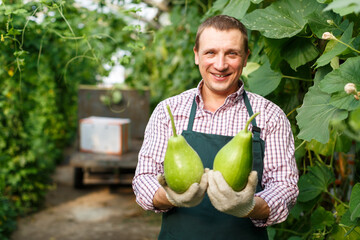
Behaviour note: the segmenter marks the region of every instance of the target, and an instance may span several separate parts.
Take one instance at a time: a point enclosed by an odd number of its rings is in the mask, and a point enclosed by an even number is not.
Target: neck
[[[201,92],[202,98],[204,102],[204,109],[205,109],[209,111],[214,112],[224,104],[226,99],[228,96],[229,95],[236,91],[241,87],[241,83],[240,82],[236,89],[228,94],[220,94],[222,93],[217,94],[216,92],[212,91],[207,88],[203,86],[201,88]]]
[[[214,112],[223,105],[227,97],[227,96],[220,95],[210,92],[208,92],[203,88],[201,92],[202,92],[202,96],[204,103],[204,109],[208,110],[209,111]]]
[[[206,101],[204,99],[204,109],[209,110],[207,111],[215,112],[219,107],[223,105],[225,100],[221,100],[217,101],[214,99],[210,99],[212,100]]]

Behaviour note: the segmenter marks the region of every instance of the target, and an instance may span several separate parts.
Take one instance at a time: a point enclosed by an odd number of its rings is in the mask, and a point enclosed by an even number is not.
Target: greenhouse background
[[[259,94],[279,105],[290,121],[295,139],[295,156],[300,175],[299,186],[300,192],[297,202],[286,221],[268,228],[269,239],[360,239],[360,68],[360,2],[353,0],[178,0],[174,1],[166,0],[96,0],[90,1],[52,0],[23,1],[19,0],[2,0],[0,6],[0,239],[10,239],[18,234],[22,220],[46,211],[48,198],[57,187],[55,177],[78,149],[79,139],[80,113],[85,110],[84,104],[98,105],[105,117],[128,117],[135,112],[133,122],[146,122],[154,108],[161,100],[197,86],[201,76],[194,62],[193,49],[197,27],[205,18],[218,14],[224,14],[239,18],[248,29],[250,53],[247,66],[242,75],[246,90]],[[156,239],[160,224],[159,215],[138,211],[128,223],[142,229],[136,223],[143,222],[150,235],[137,238],[134,231],[132,239]],[[130,186],[118,186],[122,191],[114,190],[112,195],[121,200],[124,196],[134,202]],[[75,189],[81,195],[107,189],[107,185]],[[98,97],[81,104],[81,92],[89,90]],[[121,231],[114,227],[114,239],[121,239]],[[53,239],[61,239],[60,234],[64,229],[53,232]],[[137,110],[145,112],[142,119],[136,119]],[[350,91],[345,90],[347,83],[354,87]],[[133,138],[141,142],[140,133]],[[75,173],[83,174],[77,166]],[[45,229],[36,229],[40,233]]]

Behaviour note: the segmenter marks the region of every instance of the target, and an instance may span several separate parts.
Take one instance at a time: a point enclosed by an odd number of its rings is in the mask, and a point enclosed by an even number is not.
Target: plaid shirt
[[[201,81],[197,88],[191,89],[160,102],[153,112],[145,130],[143,145],[139,153],[138,163],[133,182],[133,187],[137,203],[146,210],[161,212],[153,207],[153,196],[160,186],[157,180],[156,175],[164,172],[163,163],[169,137],[173,135],[170,119],[165,105],[169,105],[174,116],[177,134],[181,134],[187,127],[193,99],[196,95],[197,109],[193,127],[193,131],[219,135],[234,136],[245,127],[245,123],[249,117],[242,95],[244,89],[242,85],[238,91],[228,96],[223,105],[213,113],[204,109],[204,103],[200,93],[203,82]],[[262,227],[282,222],[287,218],[291,207],[295,204],[298,193],[297,181],[299,177],[294,155],[294,141],[291,126],[285,114],[279,107],[268,100],[253,93],[247,92],[248,97],[254,113],[261,112],[256,118],[256,122],[261,131],[261,137],[265,142],[265,151],[262,184],[264,190],[255,194],[265,200],[270,208],[270,216],[265,220],[251,219],[255,226]]]

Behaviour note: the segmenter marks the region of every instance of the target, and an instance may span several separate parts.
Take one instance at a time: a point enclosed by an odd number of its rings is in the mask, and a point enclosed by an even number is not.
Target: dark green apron
[[[249,218],[239,218],[221,212],[214,208],[206,194],[203,201],[195,207],[189,208],[176,207],[163,214],[161,231],[159,235],[159,239],[196,240],[208,239],[221,240],[244,239],[246,240],[253,239],[257,240],[264,239],[268,239],[266,228],[261,228],[255,227]],[[195,116],[197,105],[194,98],[189,120],[188,129],[184,130],[182,134],[187,141],[198,154],[201,158],[205,168],[213,169],[213,161],[217,153],[226,143],[232,139],[232,136],[227,136],[211,134],[206,134],[192,131],[193,123]],[[253,169],[258,172],[259,182],[257,187],[257,191],[261,191],[261,181],[263,169],[264,142],[260,137],[260,130],[256,125],[255,119],[252,121],[253,129]],[[244,90],[243,96],[249,115],[253,115],[252,109],[246,94]]]

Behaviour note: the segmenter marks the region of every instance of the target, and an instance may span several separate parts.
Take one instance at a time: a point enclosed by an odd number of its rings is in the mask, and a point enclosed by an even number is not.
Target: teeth
[[[217,77],[225,77],[227,75],[223,75],[213,74]]]

